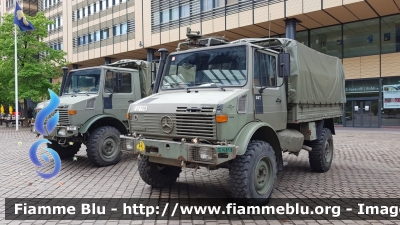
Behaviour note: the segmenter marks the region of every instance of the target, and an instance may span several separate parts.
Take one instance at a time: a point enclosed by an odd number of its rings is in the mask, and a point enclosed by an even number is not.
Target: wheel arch
[[[121,121],[114,116],[112,115],[96,115],[98,116],[93,117],[86,122],[79,130],[79,132],[83,134],[89,131],[92,131],[97,128],[101,126],[109,126],[114,127],[122,134],[127,134],[128,132],[127,128],[125,126],[122,121]]]
[[[282,157],[282,153],[280,143],[277,135],[273,128],[269,124],[262,122],[251,122],[246,125],[239,133],[234,140],[234,144],[238,147],[237,151],[237,155],[243,155],[245,152],[250,141],[253,140],[262,140],[270,144],[274,150],[276,157]]]

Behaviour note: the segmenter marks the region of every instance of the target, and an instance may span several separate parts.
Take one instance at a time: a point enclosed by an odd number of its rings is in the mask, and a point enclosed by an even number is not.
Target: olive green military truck
[[[129,118],[129,135],[121,135],[121,147],[139,153],[139,173],[144,182],[154,187],[164,187],[176,182],[183,167],[190,168],[206,167],[211,170],[221,168],[229,169],[229,185],[232,197],[241,200],[245,199],[248,204],[266,204],[272,193],[277,176],[277,171],[283,168],[283,152],[298,154],[302,149],[308,151],[311,170],[324,173],[330,169],[334,153],[334,145],[332,137],[335,132],[333,119],[342,115],[345,99],[345,77],[340,59],[317,52],[294,40],[282,38],[246,39],[230,42],[214,37],[193,36],[179,45],[178,50],[183,46],[197,46],[188,50],[174,52],[165,57],[165,49],[160,49],[161,56],[159,73],[155,82],[154,94],[131,104],[128,110]]]
[[[60,96],[60,103],[56,111],[59,111],[59,123],[52,133],[44,137],[52,142],[47,146],[57,152],[61,159],[72,157],[78,152],[82,144],[86,145],[88,159],[94,164],[98,166],[106,166],[113,165],[119,162],[121,158],[120,134],[128,134],[128,121],[126,114],[129,104],[152,94],[151,86],[152,80],[151,72],[153,63],[139,60],[121,60],[114,63],[102,66],[71,70],[63,81]],[[38,104],[35,109],[37,113],[45,107],[50,101],[46,101]],[[30,129],[38,135],[39,135],[34,126]]]

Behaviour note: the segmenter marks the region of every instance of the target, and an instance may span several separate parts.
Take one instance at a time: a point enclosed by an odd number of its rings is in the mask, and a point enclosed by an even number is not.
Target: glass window
[[[63,24],[62,17],[59,17],[59,23],[61,27]]]
[[[382,125],[385,126],[399,126],[400,124],[400,77],[391,77],[389,78],[383,78],[382,82],[383,86],[383,93],[382,98],[383,96],[382,107]]]
[[[121,26],[119,25],[115,25],[113,28],[113,36],[116,36],[121,34]]]
[[[190,16],[190,5],[188,4],[184,4],[186,5],[182,5],[181,8],[181,17],[186,17]]]
[[[214,0],[214,5],[215,3],[214,8],[225,6],[225,0]]]
[[[385,17],[381,19],[381,27],[382,31],[381,35],[382,45],[382,52],[383,54],[388,53],[400,52],[400,15],[395,15],[393,16]]]
[[[202,0],[201,3],[202,11],[207,11],[213,9],[213,1],[215,0]]]
[[[102,39],[107,39],[109,36],[109,29],[104,29],[106,30],[102,30],[101,33],[101,39],[104,40]]]
[[[266,87],[268,87],[277,86],[276,81],[276,57],[271,55],[256,51],[254,57],[254,82],[255,86]]]
[[[213,88],[233,86],[241,86],[245,85],[247,79],[246,56],[246,46],[238,46],[234,47],[219,48],[212,50],[202,50],[193,52],[183,53],[169,57],[167,66],[165,71],[169,71],[163,76],[161,87],[162,90],[192,87],[205,88]]]
[[[296,33],[296,40],[301,43],[307,46],[308,46],[308,32],[306,29],[305,31],[301,31]]]
[[[175,20],[179,19],[179,8],[175,8],[171,9],[171,20]]]
[[[101,7],[101,10],[105,10],[108,6],[108,1],[104,0],[100,2],[102,3]]]
[[[126,34],[127,32],[127,23],[122,23],[121,26],[121,34]]]
[[[131,74],[129,73],[123,73],[115,71],[110,71],[110,70],[106,72],[105,88],[105,92],[108,93],[112,91],[114,93],[131,93],[132,91],[132,83]]]
[[[372,19],[370,20],[362,21],[346,24],[343,25],[344,47],[344,58],[353,57],[371,55],[379,54],[380,46],[379,23],[379,19]]]
[[[96,31],[95,34],[95,41],[99,41],[100,39],[100,31]]]
[[[81,18],[80,11],[81,10],[78,10],[76,11],[77,19],[80,19]]]
[[[65,94],[74,94],[97,93],[98,91],[100,79],[100,75],[101,71],[100,69],[88,69],[90,70],[85,70],[73,72],[71,72],[66,83],[67,84],[64,89],[63,92]]]
[[[341,25],[335,25],[337,26],[333,26],[317,29],[311,30],[310,33],[310,42],[309,44],[311,48],[315,50],[323,53],[329,55],[341,58],[343,58],[342,53],[342,30]]]
[[[164,23],[169,22],[170,17],[169,12],[171,10],[167,9],[161,12],[161,23]]]

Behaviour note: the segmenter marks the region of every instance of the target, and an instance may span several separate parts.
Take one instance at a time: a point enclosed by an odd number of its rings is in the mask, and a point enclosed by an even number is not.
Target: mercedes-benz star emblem
[[[168,116],[163,116],[161,120],[161,128],[164,133],[171,133],[174,127],[174,125],[172,119]]]

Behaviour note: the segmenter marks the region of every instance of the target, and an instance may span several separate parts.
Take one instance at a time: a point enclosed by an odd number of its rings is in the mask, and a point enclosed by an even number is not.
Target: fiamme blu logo
[[[60,102],[59,98],[54,92],[49,89],[50,96],[50,100],[49,104],[38,113],[35,120],[35,127],[36,131],[45,136],[48,136],[55,128],[59,120],[59,111],[55,112],[53,116],[52,114],[57,108]],[[38,175],[45,179],[49,179],[57,175],[61,169],[61,160],[57,152],[50,148],[45,148],[47,152],[49,152],[54,160],[54,169],[51,173],[47,174],[36,171]],[[38,167],[43,167],[42,163],[39,160],[37,156],[37,152],[40,144],[47,143],[52,143],[45,139],[42,139],[35,142],[31,147],[29,153],[31,161]],[[42,154],[42,157],[45,162],[51,162],[46,154]],[[51,114],[52,116],[48,118]],[[46,123],[47,117],[48,119]]]

